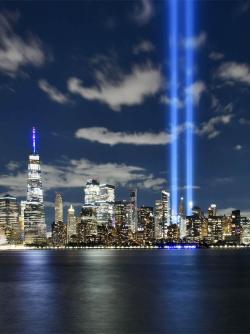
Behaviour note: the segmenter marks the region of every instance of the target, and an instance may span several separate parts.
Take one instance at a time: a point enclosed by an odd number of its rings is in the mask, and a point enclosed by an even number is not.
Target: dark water
[[[73,250],[69,251],[59,250],[52,251],[48,250],[16,251],[0,252],[0,333],[37,334],[56,333],[60,334],[77,333],[115,334],[130,333],[159,333],[174,334],[205,333],[250,333],[250,250],[177,250],[173,251],[161,250]]]

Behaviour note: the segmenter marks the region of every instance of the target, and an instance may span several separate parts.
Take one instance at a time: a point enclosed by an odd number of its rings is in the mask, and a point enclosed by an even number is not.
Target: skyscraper
[[[85,197],[84,198],[84,203],[87,205],[95,205],[96,201],[99,199],[100,189],[100,185],[98,180],[94,179],[89,179],[87,182],[85,187],[84,190]]]
[[[32,138],[33,142],[33,151],[31,155],[29,155],[28,171],[27,194],[27,198],[24,211],[24,234],[25,244],[40,244],[46,242],[46,231],[45,218],[43,198],[43,193],[40,162],[40,157],[36,150],[36,132],[33,126]]]
[[[55,223],[59,222],[63,222],[63,204],[62,197],[60,193],[56,193],[55,202]]]
[[[21,242],[21,228],[19,222],[19,208],[15,197],[9,195],[5,195],[5,196],[0,197],[0,227],[5,234],[7,241],[12,244],[17,244]]]
[[[128,217],[128,223],[130,231],[134,234],[137,230],[138,220],[137,199],[137,189],[135,189],[130,191],[130,199]]]
[[[107,184],[101,184],[99,188],[99,194],[95,202],[95,204],[97,207],[97,222],[99,226],[112,227],[112,226],[114,219],[114,213],[115,191],[115,186]]]
[[[67,242],[77,242],[76,238],[77,234],[77,223],[75,213],[75,211],[72,205],[68,208],[67,219]]]

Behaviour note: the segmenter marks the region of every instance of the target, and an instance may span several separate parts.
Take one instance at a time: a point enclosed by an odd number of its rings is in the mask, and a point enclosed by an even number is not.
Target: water
[[[0,333],[37,334],[65,334],[78,333],[99,334],[148,333],[181,334],[250,333],[250,251],[245,250],[82,250],[28,250],[24,251],[0,251]]]

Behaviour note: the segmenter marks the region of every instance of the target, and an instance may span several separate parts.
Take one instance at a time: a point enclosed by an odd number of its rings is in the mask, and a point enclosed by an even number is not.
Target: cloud
[[[240,118],[239,121],[240,124],[243,125],[250,125],[250,120],[244,118]]]
[[[213,53],[212,51],[209,55],[209,59],[216,61],[221,60],[224,58],[224,54],[222,53],[213,51]]]
[[[153,180],[154,176],[148,173],[146,169],[142,167],[132,165],[113,163],[109,162],[105,163],[99,163],[92,162],[86,159],[75,160],[74,158],[70,160],[66,160],[61,163],[56,165],[48,164],[42,164],[41,169],[42,167],[43,186],[45,191],[66,188],[81,188],[87,179],[94,177],[101,178],[102,183],[108,183],[116,185],[127,186],[131,186],[138,183],[143,187],[148,187],[147,179]],[[0,187],[4,188],[8,191],[12,191],[15,196],[25,197],[27,184],[27,171],[14,171],[7,174],[2,174],[0,177]],[[166,179],[161,179],[163,184]],[[156,183],[160,184],[159,179]]]
[[[171,105],[175,105],[180,109],[184,107],[184,105],[182,101],[176,98],[171,99],[165,95],[163,95],[160,97],[160,101],[162,104]]]
[[[165,145],[170,143],[174,140],[174,136],[165,132],[154,133],[150,132],[137,132],[133,133],[121,132],[115,132],[111,131],[106,128],[102,127],[92,127],[88,128],[82,128],[77,130],[75,134],[76,138],[84,139],[89,141],[96,142],[103,144],[107,144],[112,146],[119,144],[144,145]],[[183,126],[180,126],[177,131],[179,133],[183,131]]]
[[[153,4],[151,0],[140,0],[140,5],[138,5],[136,6],[132,15],[132,19],[139,25],[144,25],[148,23],[150,21],[154,14],[154,9]]]
[[[243,146],[242,148],[242,145],[238,145],[240,144],[234,146],[234,150],[238,151],[242,150]]]
[[[162,189],[166,184],[166,179],[162,178],[154,178],[153,175],[150,175],[147,179],[142,182],[137,183],[136,186],[138,188],[148,189],[152,189],[156,191]]]
[[[8,13],[2,14],[1,12],[0,17],[0,72],[14,77],[26,66],[31,65],[29,66],[39,67],[44,64],[46,59],[44,49],[42,44],[40,40],[35,36],[30,34],[26,39],[18,35],[14,31],[14,24],[18,22],[19,16],[18,14]]]
[[[217,127],[222,125],[226,125],[230,123],[233,117],[233,114],[228,114],[230,115],[224,115],[220,116],[212,117],[209,121],[202,123],[201,127],[196,129],[196,133],[199,135],[203,136],[204,135],[208,137],[208,139],[212,139],[216,137],[220,134],[220,130],[217,129]]]
[[[227,208],[221,209],[218,210],[218,214],[221,215],[231,216],[232,212],[232,211],[236,210],[235,208],[231,207]]]
[[[7,167],[6,165],[7,170],[12,171],[14,171],[20,168],[21,165],[19,165],[21,164],[15,161],[10,161],[7,165]]]
[[[242,83],[249,85],[250,85],[250,68],[248,64],[244,63],[229,62],[225,62],[217,69],[216,76],[221,79],[224,80],[231,82],[235,82]]]
[[[211,108],[216,112],[230,113],[233,112],[234,106],[235,105],[231,102],[225,105],[222,105],[219,100],[216,96],[212,94],[211,97]]]
[[[245,14],[250,8],[250,1],[248,0],[241,2],[238,8],[237,13],[240,14]]]
[[[47,95],[51,100],[60,104],[66,104],[70,102],[70,101],[67,95],[62,93],[55,87],[51,85],[44,79],[40,79],[38,82],[38,85],[41,90],[47,94]]]
[[[195,104],[198,105],[200,101],[202,95],[206,90],[206,86],[204,82],[200,81],[196,81],[190,86],[186,88],[186,93],[187,95],[191,95],[192,99],[193,99]]]
[[[187,48],[192,48],[197,49],[203,47],[205,45],[207,38],[207,36],[205,32],[201,32],[199,35],[188,38],[187,37],[184,41],[184,46]]]
[[[155,48],[153,44],[151,44],[153,43],[147,40],[144,40],[133,48],[133,53],[136,55],[142,53],[149,53],[153,51],[154,51]]]
[[[159,68],[155,68],[149,64],[144,66],[134,66],[131,73],[127,74],[118,73],[118,80],[111,80],[104,76],[99,71],[96,75],[97,86],[89,88],[84,86],[80,79],[73,77],[68,80],[68,88],[71,93],[78,94],[83,98],[90,100],[94,100],[106,104],[114,111],[119,111],[122,106],[130,106],[142,104],[147,96],[153,96],[160,91],[163,85],[163,78]]]

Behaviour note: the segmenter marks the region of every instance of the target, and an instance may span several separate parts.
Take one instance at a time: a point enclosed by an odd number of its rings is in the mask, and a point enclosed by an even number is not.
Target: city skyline
[[[30,128],[35,125],[39,128],[38,150],[42,157],[44,180],[45,203],[47,207],[53,205],[55,191],[62,192],[68,203],[79,204],[80,209],[82,188],[86,179],[102,175],[103,182],[117,185],[119,198],[126,198],[127,189],[138,188],[139,204],[152,205],[159,197],[160,189],[170,190],[170,167],[169,152],[171,139],[169,120],[170,107],[174,102],[170,100],[169,81],[169,55],[166,25],[167,10],[161,2],[140,1],[99,4],[97,11],[93,3],[86,2],[71,6],[64,4],[59,8],[52,3],[48,12],[42,4],[8,3],[1,4],[0,13],[1,44],[0,93],[2,100],[2,136],[1,147],[0,191],[2,195],[7,193],[25,200],[26,168],[26,157],[30,152]],[[183,36],[179,34],[180,50],[184,53],[182,45],[186,43],[195,50],[196,58],[194,95],[196,107],[195,139],[196,143],[194,163],[195,179],[195,204],[207,209],[211,201],[216,203],[223,212],[229,212],[234,208],[240,208],[244,212],[249,212],[248,172],[246,166],[249,159],[248,77],[248,62],[250,50],[244,41],[247,37],[250,12],[243,1],[214,5],[207,2],[195,2],[198,15],[193,38],[185,41]],[[183,117],[184,87],[180,86],[180,100],[176,101],[180,115],[181,127],[177,130],[181,148],[184,142]],[[180,151],[180,176],[179,193],[186,198],[184,151]],[[46,14],[47,19],[46,27],[36,15],[37,11]],[[213,16],[214,26],[209,25],[207,12]],[[47,209],[46,216],[53,218],[53,209]],[[7,57],[18,51],[19,59]],[[223,28],[219,24],[222,17],[224,21]],[[56,24],[54,20],[55,15],[60,18]],[[225,9],[230,14],[224,18]]]

